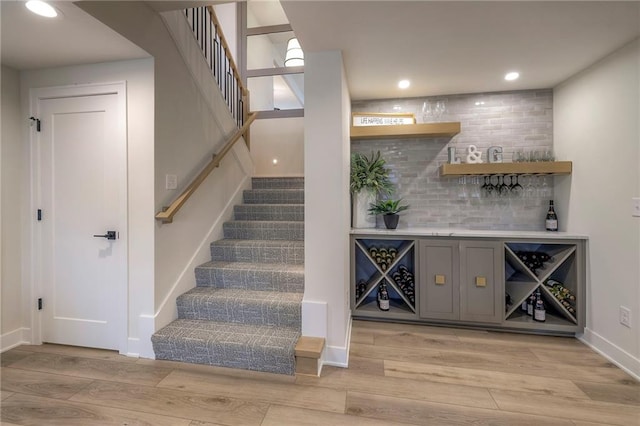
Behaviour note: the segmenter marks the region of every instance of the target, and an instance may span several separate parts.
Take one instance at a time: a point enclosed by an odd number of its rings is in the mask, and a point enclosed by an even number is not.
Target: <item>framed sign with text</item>
[[[397,125],[415,124],[416,120],[413,113],[363,113],[357,112],[352,114],[352,125],[357,127],[360,126],[374,126]]]

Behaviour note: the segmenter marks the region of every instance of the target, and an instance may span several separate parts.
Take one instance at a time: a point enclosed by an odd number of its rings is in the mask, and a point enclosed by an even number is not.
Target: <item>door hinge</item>
[[[41,120],[36,118],[32,116],[29,119],[33,122],[31,123],[35,122],[36,124],[36,131],[39,132],[41,131]]]
[[[42,310],[43,308],[43,300],[42,298],[38,298],[37,303],[38,310]]]
[[[41,221],[42,219],[42,211],[41,209],[37,209],[37,221]]]

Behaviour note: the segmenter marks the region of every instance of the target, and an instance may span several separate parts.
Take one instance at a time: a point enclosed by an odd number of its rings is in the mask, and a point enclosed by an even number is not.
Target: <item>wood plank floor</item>
[[[320,378],[305,376],[291,377],[164,361],[128,358],[109,351],[56,345],[21,346],[0,355],[0,415],[2,425],[128,425],[181,426],[254,425],[270,426],[339,425],[554,425],[580,426],[611,425],[640,426],[640,383],[575,339],[413,325],[354,321],[353,326],[349,369],[325,367]]]

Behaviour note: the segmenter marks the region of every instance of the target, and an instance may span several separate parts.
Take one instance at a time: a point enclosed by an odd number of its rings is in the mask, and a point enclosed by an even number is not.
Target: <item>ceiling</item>
[[[103,62],[148,57],[149,54],[114,31],[102,24],[69,1],[58,1],[50,2],[59,12],[58,17],[51,19],[38,16],[28,11],[24,5],[25,1],[1,1],[0,2],[1,34],[1,64],[20,70],[24,70]]]
[[[553,87],[607,55],[640,35],[640,1],[567,2],[545,1],[535,2],[471,1],[283,1],[282,5],[305,52],[328,50],[341,50],[352,100],[424,96],[461,93],[471,93]],[[518,70],[522,77],[509,83],[503,79],[506,72]],[[405,90],[397,89],[399,79],[410,79],[411,87]]]
[[[565,2],[445,1],[283,1],[283,7],[305,51],[342,50],[351,96],[353,100],[407,97],[553,87],[640,35],[640,1]],[[50,21],[28,13],[22,1],[1,0],[1,63],[17,69],[31,69],[147,57],[148,54],[68,1],[51,2],[63,15]],[[160,1],[148,3],[159,11],[203,2]],[[510,70],[519,70],[522,78],[513,82],[503,81],[503,75]],[[401,92],[395,83],[402,78],[409,78],[413,84]]]

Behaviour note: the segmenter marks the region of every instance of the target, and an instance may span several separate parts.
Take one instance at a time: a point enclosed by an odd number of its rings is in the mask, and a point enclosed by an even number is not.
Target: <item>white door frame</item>
[[[115,94],[117,98],[118,109],[117,114],[118,119],[117,132],[119,143],[125,144],[122,153],[123,176],[120,182],[121,190],[125,200],[123,208],[118,214],[118,218],[125,226],[120,232],[120,239],[126,244],[124,249],[127,262],[124,287],[121,291],[117,308],[118,312],[118,348],[120,353],[126,354],[128,341],[128,292],[129,286],[128,275],[128,194],[127,157],[127,136],[126,81],[39,88],[31,88],[29,111],[32,117],[40,118],[38,109],[40,100],[85,96]],[[42,245],[41,223],[35,220],[36,212],[39,207],[41,198],[41,175],[40,154],[36,126],[32,125],[30,133],[30,203],[32,216],[29,241],[30,249],[29,263],[28,268],[31,278],[25,302],[31,325],[31,344],[42,344],[42,334],[41,313],[37,308],[37,299],[43,295],[42,277],[40,276],[42,269],[42,262],[39,249]],[[43,211],[44,221],[47,213]],[[43,127],[48,124],[42,123]]]

